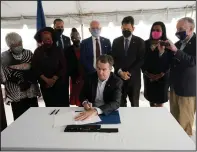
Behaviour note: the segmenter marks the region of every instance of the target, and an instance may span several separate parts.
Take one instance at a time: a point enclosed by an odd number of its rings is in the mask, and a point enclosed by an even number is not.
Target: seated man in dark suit
[[[92,36],[88,38],[83,40],[81,43],[81,51],[80,60],[84,69],[86,74],[91,73],[96,71],[96,60],[99,56],[103,54],[107,54],[110,55],[111,53],[111,43],[109,39],[105,38],[100,36],[101,31],[101,27],[99,22],[97,21],[93,21],[90,23],[90,27],[89,30]]]
[[[121,95],[122,97],[121,89],[123,84],[122,80],[113,73],[111,72],[112,68],[114,62],[112,57],[109,55],[102,55],[97,59],[96,64],[97,65],[96,70],[98,72],[95,72],[87,76],[87,79],[86,79],[80,95],[80,100],[86,111],[83,112],[76,116],[75,120],[83,120],[96,115],[103,114],[107,115],[111,113],[112,111],[116,110],[120,107]]]

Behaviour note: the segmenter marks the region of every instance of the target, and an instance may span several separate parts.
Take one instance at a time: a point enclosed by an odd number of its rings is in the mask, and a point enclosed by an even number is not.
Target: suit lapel
[[[110,73],[110,76],[107,82],[106,83],[103,93],[103,99],[104,101],[105,93],[106,95],[108,89],[111,85],[111,79],[112,73]]]
[[[134,36],[132,36],[129,46],[129,49],[128,50],[133,46],[131,45],[135,43]]]
[[[101,50],[101,52],[103,55],[105,51],[104,50],[104,43],[103,45],[104,41],[104,38],[102,37],[100,37]]]
[[[120,48],[124,48],[121,50],[120,49],[121,53],[122,54],[124,55],[125,54],[124,43],[124,37],[122,35],[120,43]]]
[[[65,38],[62,34],[62,39],[64,44],[63,45],[67,44],[66,43],[66,36]]]
[[[179,41],[176,46],[179,50],[182,44],[181,41]]]
[[[92,57],[94,53],[93,52],[93,41],[91,36],[88,41],[89,41],[89,47],[91,50],[92,51],[88,52]]]
[[[187,48],[191,48],[190,47],[194,45],[192,44],[197,42],[193,42],[193,38],[195,38],[195,35],[193,35],[193,36],[186,45],[184,49],[183,48],[184,53],[186,50],[190,50]]]
[[[128,51],[133,49],[131,49],[133,45],[134,43],[135,45],[135,38],[133,34],[129,45]]]
[[[95,76],[93,80],[92,87],[92,102],[95,102],[97,89],[98,81],[98,77],[96,73]]]

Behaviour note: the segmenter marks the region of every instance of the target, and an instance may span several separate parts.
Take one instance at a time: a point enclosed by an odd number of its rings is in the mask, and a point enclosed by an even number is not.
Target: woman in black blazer
[[[166,28],[163,22],[155,22],[152,26],[149,39],[145,41],[146,48],[146,52],[144,64],[142,68],[144,80],[144,95],[146,99],[150,102],[150,106],[153,107],[162,107],[164,103],[168,101],[168,97],[169,79],[170,63],[171,65],[172,53],[164,46],[168,44],[164,42],[167,40],[166,32]]]

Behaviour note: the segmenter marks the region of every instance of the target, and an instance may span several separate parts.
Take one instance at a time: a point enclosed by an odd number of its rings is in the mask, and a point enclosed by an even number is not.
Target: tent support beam
[[[80,13],[76,14],[58,15],[46,15],[47,18],[55,18],[59,17],[64,18],[72,17],[70,18],[77,17],[88,17],[92,16],[97,17],[95,16],[110,15],[116,15],[117,13],[120,14],[131,14],[135,15],[141,13],[142,11],[142,10],[126,11],[120,11],[110,12],[94,13],[83,13],[81,9],[79,5],[78,5],[79,7],[76,9],[80,10]],[[189,9],[197,10],[196,9],[193,4],[192,6],[191,4],[191,6],[188,5],[184,7],[174,8],[169,8],[173,13],[173,11],[176,12],[183,12],[181,11],[185,10],[185,12],[187,7],[187,11]],[[156,9],[144,10],[143,9],[143,13],[148,14],[150,13],[151,14],[166,12],[166,8],[162,9]],[[21,16],[17,16],[19,17],[1,17],[2,22],[4,20],[8,21],[6,20],[20,20],[21,18]],[[24,19],[32,19],[32,20],[36,19],[36,16],[23,16]]]
[[[81,27],[81,35],[83,41],[84,38],[84,26],[82,22]]]
[[[79,20],[80,18],[81,31],[82,41],[84,38],[84,32],[83,29],[84,31],[83,26],[82,16],[83,12],[82,14],[82,9],[80,3],[80,1],[76,1],[76,5],[77,5]]]

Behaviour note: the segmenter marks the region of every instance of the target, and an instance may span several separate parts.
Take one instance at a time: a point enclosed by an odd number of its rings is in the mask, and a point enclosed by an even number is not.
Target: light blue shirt
[[[63,39],[61,34],[60,39],[62,43],[62,47],[64,48],[64,44]],[[56,43],[58,47],[59,45],[58,40]]]

